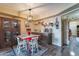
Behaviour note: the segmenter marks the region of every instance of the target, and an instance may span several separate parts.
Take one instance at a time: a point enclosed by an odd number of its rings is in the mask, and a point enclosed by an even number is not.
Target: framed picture
[[[56,29],[59,29],[59,23],[58,18],[56,18],[56,22],[55,23]]]

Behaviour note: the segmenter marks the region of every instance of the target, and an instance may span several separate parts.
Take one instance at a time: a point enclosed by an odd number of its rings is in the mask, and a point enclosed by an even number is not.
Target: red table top
[[[23,40],[32,40],[33,37],[39,37],[39,35],[26,35],[25,37],[21,35],[17,36],[19,37]]]

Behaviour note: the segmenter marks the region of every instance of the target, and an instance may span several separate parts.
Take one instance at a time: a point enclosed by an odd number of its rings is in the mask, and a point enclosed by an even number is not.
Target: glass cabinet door
[[[5,42],[9,42],[11,38],[11,32],[9,31],[4,31],[4,36]]]
[[[10,44],[11,36],[11,28],[10,30],[11,26],[10,19],[6,18],[3,18],[2,23],[3,36],[3,39],[6,46],[10,46],[11,42]]]
[[[12,29],[13,29],[13,32],[16,32],[16,36],[17,34],[20,34],[20,24],[18,20],[14,20],[14,21],[12,21]],[[14,33],[15,34],[15,33]]]
[[[1,41],[2,43],[1,38],[1,18],[0,21],[0,49],[1,47]]]
[[[1,18],[0,21],[0,32],[1,30],[1,26],[2,28],[1,23]]]
[[[17,29],[18,27],[18,21],[12,21],[12,28]]]
[[[6,30],[10,28],[10,21],[6,19],[4,19],[3,22],[3,29]]]
[[[12,20],[11,24],[12,26],[12,38],[15,42],[14,44],[16,44],[16,40],[16,36],[20,34],[19,28],[20,30],[18,20]]]

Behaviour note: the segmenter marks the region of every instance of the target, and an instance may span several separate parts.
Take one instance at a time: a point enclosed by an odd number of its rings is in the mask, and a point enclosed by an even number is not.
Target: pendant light
[[[31,10],[33,9],[27,9],[29,10],[29,14],[27,18],[28,21],[32,21],[33,20],[33,16],[31,14]]]

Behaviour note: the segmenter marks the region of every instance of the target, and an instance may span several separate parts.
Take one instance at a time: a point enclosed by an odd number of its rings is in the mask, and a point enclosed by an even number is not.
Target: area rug
[[[2,51],[0,52],[0,56],[17,56],[16,52],[16,48],[12,49],[11,49],[7,51]],[[30,56],[41,56],[49,49],[41,46],[40,46],[40,48],[37,53],[36,53]],[[29,56],[27,54],[25,55],[19,55],[22,56]]]

